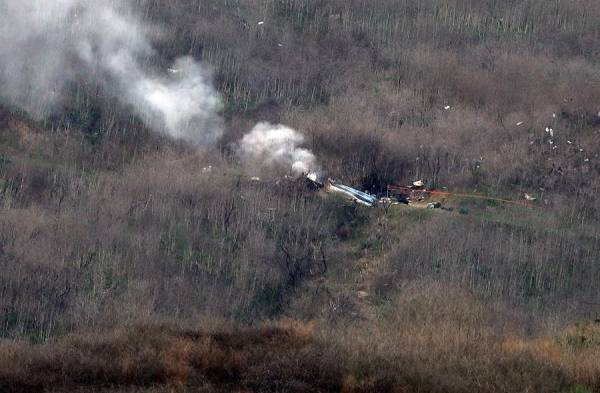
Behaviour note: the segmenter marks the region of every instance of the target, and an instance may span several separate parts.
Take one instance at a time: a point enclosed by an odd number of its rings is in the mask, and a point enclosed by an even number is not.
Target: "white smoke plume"
[[[222,135],[221,98],[211,83],[211,76],[203,66],[190,57],[179,58],[169,69],[158,73],[153,72],[148,64],[157,57],[150,38],[159,33],[154,27],[142,22],[128,5],[128,0],[0,0],[0,98],[27,111],[34,117],[41,118],[58,109],[68,91],[67,87],[76,84],[99,85],[102,89],[118,99],[121,105],[128,107],[153,130],[196,146],[215,144]],[[258,169],[268,166],[283,166],[295,174],[306,173],[315,169],[316,159],[310,151],[299,147],[304,141],[303,135],[285,126],[259,122],[238,144],[238,153],[245,162]]]
[[[200,64],[188,57],[180,58],[173,64],[171,73],[153,74],[145,64],[155,56],[149,37],[157,32],[152,27],[141,22],[123,0],[0,0],[0,95],[5,100],[28,111],[31,115],[41,118],[60,105],[66,86],[71,83],[100,83],[103,89],[118,98],[122,105],[128,106],[150,127],[158,132],[194,145],[211,145],[222,136],[222,120],[219,115],[222,105],[219,95],[210,83],[210,75]]]
[[[252,167],[277,166],[281,166],[297,175],[306,174],[317,169],[315,155],[310,151],[299,146],[304,142],[304,136],[298,132],[284,125],[275,125],[265,122],[260,122],[250,132],[243,137],[238,146],[238,153],[243,160]]]

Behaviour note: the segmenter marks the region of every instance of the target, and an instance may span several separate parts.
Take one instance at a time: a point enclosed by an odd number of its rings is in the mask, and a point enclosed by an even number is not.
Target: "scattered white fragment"
[[[400,203],[396,200],[388,197],[382,197],[381,199],[380,197],[379,203],[383,205],[397,205]]]
[[[278,42],[278,47],[283,47],[283,44],[279,43]]]
[[[516,123],[517,126],[521,126],[524,122],[522,121],[520,121]]]
[[[567,141],[568,144],[572,144],[572,141],[568,140]]]
[[[266,22],[263,21],[260,21],[259,20],[258,25],[262,25]]]
[[[249,180],[254,181],[260,181],[260,177],[256,176],[254,176]]]
[[[202,168],[202,172],[204,173],[208,173],[212,172],[212,165],[209,165],[209,166]]]
[[[447,110],[451,109],[451,106],[449,105],[447,105],[443,108],[446,110]]]
[[[553,145],[554,144],[553,140],[549,140],[549,144]]]
[[[418,187],[422,187],[424,184],[423,180],[413,181],[413,186]]]
[[[581,148],[580,147],[579,152],[583,152],[584,150],[585,149]]]
[[[526,193],[525,192],[524,196],[526,200],[531,201],[535,201],[537,198]]]
[[[554,118],[556,118],[556,113],[553,113],[552,116]]]
[[[585,162],[589,162],[589,158],[585,158],[584,161]]]
[[[546,127],[545,130],[546,134],[547,133],[553,132],[553,129],[549,127]]]

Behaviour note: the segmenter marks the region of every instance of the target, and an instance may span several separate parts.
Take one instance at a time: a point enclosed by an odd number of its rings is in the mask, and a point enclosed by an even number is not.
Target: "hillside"
[[[552,1],[225,0],[138,0],[97,3],[52,1],[20,7],[0,0],[0,32],[9,39],[0,44],[0,392],[310,391],[373,392],[600,392],[600,62],[600,5],[594,0]],[[303,173],[309,171],[383,197],[389,184],[408,185],[423,179],[426,188],[463,195],[442,198],[444,209],[420,209],[402,204],[369,208],[307,186]],[[525,193],[536,199],[524,205],[468,197],[474,195],[523,202]]]

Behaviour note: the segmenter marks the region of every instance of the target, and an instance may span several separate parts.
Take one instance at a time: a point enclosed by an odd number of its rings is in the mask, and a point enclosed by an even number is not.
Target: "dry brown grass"
[[[501,350],[511,354],[526,353],[535,358],[544,360],[560,368],[571,378],[586,386],[590,386],[595,391],[600,389],[600,323],[591,323],[587,322],[564,329],[554,335],[533,340],[525,340],[512,337],[506,338],[500,345]]]
[[[345,379],[343,386],[365,387],[370,384],[372,391],[420,391],[449,392],[563,392],[574,386],[585,387],[586,391],[597,391],[599,371],[597,367],[600,348],[591,338],[598,333],[598,325],[591,325],[585,330],[578,329],[557,333],[544,333],[532,338],[522,329],[524,316],[494,302],[482,302],[472,295],[453,286],[424,281],[415,281],[404,288],[394,300],[380,307],[379,320],[355,325],[338,338],[342,347],[349,354],[354,372]],[[573,335],[578,337],[583,331],[587,339],[585,348],[574,349],[569,343]]]
[[[335,365],[328,363],[327,369],[319,370],[317,361],[320,349],[325,349],[299,323],[285,323],[254,329],[223,331],[212,333],[181,329],[169,326],[123,328],[111,331],[70,337],[41,347],[13,344],[3,344],[0,359],[0,388],[4,392],[40,392],[50,390],[64,391],[70,389],[119,389],[134,386],[140,388],[165,385],[176,390],[208,385],[221,392],[231,389],[305,391],[326,390],[335,389],[336,374]],[[327,362],[325,355],[321,360]]]
[[[221,325],[213,330],[196,330],[169,325],[128,327],[67,337],[52,343],[35,346],[5,342],[0,345],[0,388],[4,392],[152,391],[327,392],[357,393],[362,392],[566,392],[578,385],[583,393],[600,389],[598,325],[585,325],[569,328],[558,333],[529,338],[519,327],[519,315],[498,304],[484,302],[462,290],[430,282],[417,281],[407,286],[388,307],[381,320],[361,323],[341,329],[288,319],[254,328],[234,328]]]

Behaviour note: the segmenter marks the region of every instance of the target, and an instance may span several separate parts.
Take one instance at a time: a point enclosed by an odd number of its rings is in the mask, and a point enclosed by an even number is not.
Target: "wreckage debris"
[[[367,193],[342,184],[332,179],[328,179],[328,191],[331,192],[339,193],[359,204],[361,204],[370,207],[374,206],[379,200],[377,197]]]
[[[400,201],[400,198],[405,198],[411,206],[424,208],[441,208],[444,210],[441,205],[445,199],[454,197],[478,199],[500,202],[501,203],[526,206],[531,207],[536,206],[527,202],[532,202],[534,200],[523,201],[500,198],[477,194],[475,193],[456,193],[445,191],[430,190],[423,188],[416,188],[413,186],[406,187],[394,185],[388,185],[388,193],[393,193]],[[441,201],[427,201],[433,196],[443,199]]]
[[[405,202],[403,201],[398,200],[394,198],[388,197],[382,197],[379,199],[379,203],[385,205],[396,205],[400,203],[404,203],[408,204],[408,201]]]
[[[318,174],[314,172],[311,172],[306,175],[306,178],[314,182],[318,182]]]
[[[323,182],[320,181],[319,176],[316,172],[311,172],[305,175],[305,181],[306,183],[308,188],[315,191],[318,190],[322,189],[324,186]]]
[[[328,193],[336,193],[355,203],[369,207],[397,205],[403,203],[416,208],[438,209],[452,212],[454,208],[443,206],[447,198],[457,197],[464,198],[471,198],[489,200],[509,204],[521,205],[530,207],[536,206],[529,202],[535,202],[537,198],[529,194],[524,193],[524,197],[527,202],[493,197],[484,195],[468,193],[455,193],[444,191],[429,190],[424,187],[425,182],[422,180],[415,181],[412,185],[406,186],[388,185],[386,195],[374,195],[343,184],[336,180],[330,178],[322,182],[319,175],[314,172],[306,173],[300,178],[286,178],[286,180],[296,182],[304,179],[305,187],[314,191],[323,190]],[[464,214],[466,209],[459,208],[459,213]],[[259,178],[252,178],[253,181],[259,181]]]

